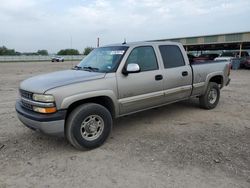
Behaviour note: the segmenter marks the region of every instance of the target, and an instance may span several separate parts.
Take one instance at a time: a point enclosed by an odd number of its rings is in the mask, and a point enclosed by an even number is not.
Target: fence
[[[36,55],[32,56],[23,55],[19,56],[0,56],[0,62],[24,62],[41,61],[51,61],[52,56],[42,56]],[[82,55],[68,55],[66,56],[61,56],[59,57],[63,57],[65,61],[79,61],[81,60],[86,56]]]

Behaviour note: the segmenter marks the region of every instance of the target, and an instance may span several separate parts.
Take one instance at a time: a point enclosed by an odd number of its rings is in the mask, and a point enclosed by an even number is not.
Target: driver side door
[[[162,70],[159,69],[159,65],[157,59],[154,48],[151,46],[140,46],[134,48],[130,53],[125,64],[125,68],[129,64],[138,64],[140,68],[140,72],[136,73],[132,73],[125,75],[121,73],[117,73],[118,94],[119,98],[120,115],[127,114],[156,106],[162,104],[164,99],[163,94],[163,77]]]

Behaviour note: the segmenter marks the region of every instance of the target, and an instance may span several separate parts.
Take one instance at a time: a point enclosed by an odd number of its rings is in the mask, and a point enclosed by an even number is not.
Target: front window
[[[128,58],[126,63],[128,64],[132,64],[133,63],[138,64],[141,70],[141,71],[145,71],[156,70],[158,69],[158,65],[155,53],[153,47],[149,46],[144,46],[140,47],[137,47],[133,49]]]
[[[115,46],[111,47],[103,47],[97,48],[95,49],[80,62],[76,68],[79,69],[91,71],[100,72],[115,72],[120,63],[120,62],[128,47],[124,46]]]

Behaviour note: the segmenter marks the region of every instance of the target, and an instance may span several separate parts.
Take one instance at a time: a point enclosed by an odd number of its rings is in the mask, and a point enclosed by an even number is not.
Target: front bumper
[[[16,101],[16,109],[19,120],[26,126],[29,128],[46,134],[58,136],[64,136],[64,127],[66,114],[66,110],[61,110],[55,113],[51,114],[40,114],[23,108],[20,101]]]
[[[230,78],[229,78],[226,84],[226,86],[228,86],[231,80]]]

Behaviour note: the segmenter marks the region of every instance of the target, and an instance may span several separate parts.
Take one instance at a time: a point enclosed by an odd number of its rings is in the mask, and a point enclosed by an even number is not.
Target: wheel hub
[[[95,140],[96,139],[102,134],[104,127],[104,122],[102,118],[100,116],[96,115],[91,115],[87,117],[83,120],[83,121],[81,125],[81,134],[83,138],[89,141]]]
[[[86,127],[86,131],[89,133],[93,133],[93,132],[97,131],[97,125],[98,127],[97,123],[96,123],[92,121],[89,123],[87,123]]]
[[[208,95],[209,103],[211,104],[215,103],[217,99],[218,93],[216,89],[212,88],[209,93]]]

